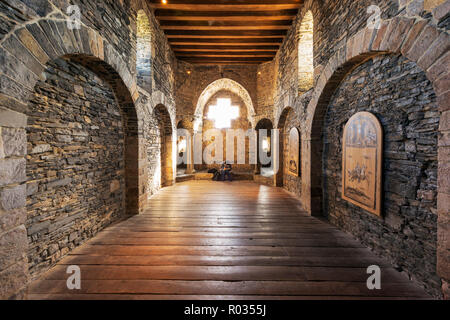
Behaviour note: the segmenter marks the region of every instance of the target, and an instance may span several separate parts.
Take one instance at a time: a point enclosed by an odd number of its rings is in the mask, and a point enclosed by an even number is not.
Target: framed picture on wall
[[[298,177],[300,174],[300,134],[299,130],[295,127],[290,130],[289,137],[289,144],[288,161],[287,165],[289,174]]]
[[[344,128],[343,141],[342,178],[342,198],[347,201],[364,209],[378,216],[381,216],[381,194],[382,172],[382,150],[383,138],[381,125],[377,118],[372,114],[367,112],[360,112],[351,117]]]

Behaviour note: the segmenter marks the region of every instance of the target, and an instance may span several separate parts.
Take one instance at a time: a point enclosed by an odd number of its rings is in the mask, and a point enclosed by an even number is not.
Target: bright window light
[[[217,105],[209,107],[208,118],[215,121],[215,127],[219,129],[227,128],[231,128],[231,120],[239,118],[239,106],[231,106],[231,99],[225,98],[218,98],[217,101]]]
[[[263,140],[262,143],[262,148],[264,152],[268,152],[269,150],[269,143],[267,138]]]
[[[178,147],[178,151],[179,153],[183,152],[184,153],[186,151],[187,143],[186,139],[183,139],[179,141]]]

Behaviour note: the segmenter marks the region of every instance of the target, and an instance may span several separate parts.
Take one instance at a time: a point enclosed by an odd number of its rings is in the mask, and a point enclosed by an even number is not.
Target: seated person
[[[232,167],[230,163],[225,162],[223,163],[222,163],[220,171],[221,176],[221,180],[224,181],[227,177],[229,181],[232,181]]]

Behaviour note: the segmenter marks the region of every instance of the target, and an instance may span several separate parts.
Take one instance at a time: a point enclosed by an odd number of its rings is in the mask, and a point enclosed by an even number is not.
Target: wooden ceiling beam
[[[277,3],[263,4],[191,4],[173,3],[176,2],[172,0],[168,0],[168,4],[163,4],[159,1],[156,3],[151,3],[150,6],[154,9],[176,10],[187,11],[231,11],[229,12],[238,11],[261,11],[280,10],[284,10],[299,9],[302,5],[299,3],[295,3],[291,4],[287,3]]]
[[[218,51],[214,52],[182,52],[175,55],[180,58],[189,57],[270,57],[272,58],[276,55],[272,52],[239,52],[221,51]]]
[[[219,58],[213,57],[186,57],[184,56],[179,58],[185,61],[200,60],[211,61],[220,60],[225,62],[226,61],[270,61],[274,58],[272,57],[248,57],[244,58],[238,57],[223,57]]]
[[[167,38],[171,40],[172,39],[239,39],[243,40],[248,39],[252,39],[256,37],[254,36],[241,36],[227,35],[229,36],[221,35],[167,35]],[[281,39],[285,38],[283,36],[275,35],[272,36],[270,35],[266,36],[258,36],[258,39]]]
[[[240,61],[235,62],[231,61],[227,62],[223,62],[223,61],[218,60],[216,61],[211,61],[213,62],[207,61],[199,61],[195,62],[191,61],[185,61],[192,64],[210,66],[210,65],[214,66],[219,65],[225,65],[223,66],[230,65],[259,65],[266,62],[266,61],[261,62],[259,61],[251,61],[247,62],[243,61],[239,62]]]
[[[294,20],[298,10],[267,11],[247,12],[224,12],[210,11],[204,12],[167,10],[155,10],[155,16],[161,21],[165,21],[169,20],[174,21],[246,21],[250,20],[255,21]]]
[[[273,52],[277,52],[279,48],[278,46],[238,46],[240,47],[232,46],[213,46],[207,45],[203,46],[199,45],[185,46],[180,46],[176,45],[171,48],[176,52],[215,52],[221,50],[232,52],[255,52],[260,51]]]
[[[167,30],[216,30],[220,31],[227,30],[244,30],[242,31],[249,30],[288,30],[290,27],[290,25],[260,25],[242,26],[244,25],[238,26],[206,26],[178,25],[162,25],[160,29]]]
[[[245,42],[239,43],[227,42],[225,41],[221,42],[199,41],[205,39],[198,39],[197,41],[194,39],[190,39],[193,41],[188,42],[184,42],[178,41],[170,42],[171,45],[183,46],[184,45],[188,46],[193,45],[199,45],[207,43],[211,45],[215,45],[220,46],[225,45],[239,47],[244,45],[245,46],[269,45],[273,45],[275,43],[271,42]]]
[[[248,26],[257,27],[274,26],[272,27],[281,26],[285,26],[290,27],[293,21],[289,20],[265,21],[242,20],[240,21],[210,21],[206,20],[200,21],[180,21],[160,20],[160,26],[164,28],[164,27],[171,26],[188,27],[192,26],[205,27],[224,27],[228,26],[233,27],[237,26],[238,27],[246,27]]]
[[[177,37],[182,37],[182,38],[194,36],[216,38],[285,38],[286,30],[166,30],[165,33],[168,38]]]
[[[274,58],[281,45],[297,14],[303,4],[303,0],[168,0],[164,5],[161,0],[147,0],[152,8],[161,28],[164,32],[177,58],[181,60],[197,64],[258,64],[270,61]]]

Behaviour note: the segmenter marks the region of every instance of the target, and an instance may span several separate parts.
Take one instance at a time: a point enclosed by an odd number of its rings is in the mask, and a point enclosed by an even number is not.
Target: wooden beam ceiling
[[[163,4],[161,0],[147,0],[150,4],[178,59],[192,63],[205,64],[258,64],[272,60],[275,56],[303,1],[304,0],[167,0],[167,4]]]

